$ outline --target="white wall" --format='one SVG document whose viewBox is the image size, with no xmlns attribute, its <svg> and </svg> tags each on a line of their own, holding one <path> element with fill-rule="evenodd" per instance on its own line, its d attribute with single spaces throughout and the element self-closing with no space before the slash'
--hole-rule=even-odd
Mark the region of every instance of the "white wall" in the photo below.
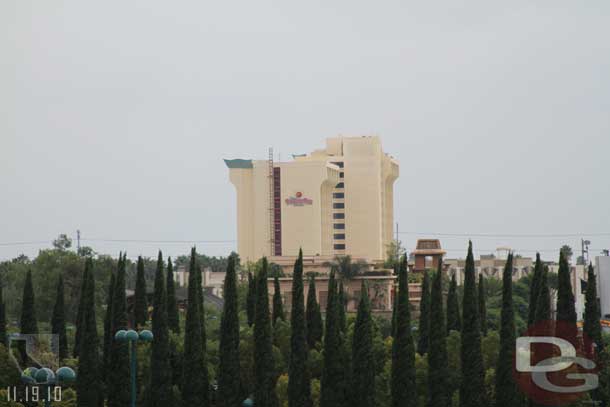
<svg viewBox="0 0 610 407">
<path fill-rule="evenodd" d="M 595 269 L 598 279 L 598 294 L 600 298 L 602 318 L 610 314 L 610 256 L 597 256 L 595 259 Z"/>
</svg>

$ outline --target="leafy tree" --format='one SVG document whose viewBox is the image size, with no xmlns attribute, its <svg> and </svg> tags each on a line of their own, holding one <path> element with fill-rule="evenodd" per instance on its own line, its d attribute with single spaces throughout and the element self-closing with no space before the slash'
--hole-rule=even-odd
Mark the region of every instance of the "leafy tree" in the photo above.
<svg viewBox="0 0 610 407">
<path fill-rule="evenodd" d="M 98 341 L 97 326 L 95 312 L 95 283 L 92 269 L 93 265 L 91 259 L 87 259 L 85 265 L 85 270 L 83 279 L 84 291 L 85 294 L 84 301 L 79 351 L 80 350 L 78 370 L 76 386 L 77 396 L 77 402 L 79 407 L 97 406 L 100 400 L 100 388 L 99 366 L 100 362 L 98 350 Z"/>
<path fill-rule="evenodd" d="M 239 406 L 241 401 L 240 382 L 239 339 L 239 326 L 236 273 L 235 266 L 235 258 L 230 255 L 224 283 L 224 304 L 220 330 L 220 340 L 219 351 L 220 361 L 218 379 L 219 400 L 221 406 L 226 407 Z"/>
<path fill-rule="evenodd" d="M 321 382 L 320 407 L 345 407 L 346 399 L 346 388 L 343 359 L 342 356 L 342 343 L 341 328 L 339 324 L 339 305 L 338 289 L 335 276 L 336 271 L 332 269 L 328 285 L 328 294 L 326 314 L 326 326 L 324 340 L 324 350 L 323 355 L 324 359 Z"/>
<path fill-rule="evenodd" d="M 254 323 L 255 312 L 256 300 L 256 283 L 251 272 L 248 272 L 248 281 L 247 304 L 247 321 L 250 328 Z"/>
<path fill-rule="evenodd" d="M 114 288 L 116 283 L 115 280 L 115 274 L 112 272 L 107 292 L 106 307 L 106 312 L 104 321 L 103 356 L 103 373 L 105 380 L 110 371 L 110 366 L 112 343 L 114 339 L 113 334 L 114 336 L 113 327 L 113 302 Z"/>
<path fill-rule="evenodd" d="M 359 260 L 353 263 L 351 256 L 348 255 L 342 256 L 337 255 L 332 263 L 327 263 L 327 265 L 336 267 L 342 279 L 350 279 L 361 274 L 368 267 L 365 261 Z"/>
<path fill-rule="evenodd" d="M 168 258 L 166 287 L 167 293 L 167 303 L 168 325 L 169 327 L 174 333 L 179 334 L 180 332 L 180 323 L 178 307 L 176 298 L 174 277 L 173 270 L 173 265 L 171 258 Z"/>
<path fill-rule="evenodd" d="M 469 242 L 468 252 L 466 260 L 464 273 L 463 316 L 463 324 L 461 334 L 461 365 L 462 377 L 460 389 L 460 407 L 484 407 L 486 404 L 483 392 L 485 375 L 481 352 L 481 338 L 476 286 L 475 275 L 475 265 L 471 242 Z"/>
<path fill-rule="evenodd" d="M 535 319 L 537 299 L 539 294 L 541 279 L 544 271 L 544 267 L 540 257 L 540 253 L 536 253 L 536 259 L 534 269 L 533 277 L 531 282 L 529 299 L 528 318 L 528 326 L 532 325 Z"/>
<path fill-rule="evenodd" d="M 263 258 L 262 267 L 259 271 L 256 277 L 256 307 L 254 327 L 254 349 L 256 349 L 254 356 L 255 387 L 254 394 L 255 404 L 262 406 L 276 407 L 278 402 L 275 391 L 275 370 L 272 349 L 271 326 L 267 282 L 267 278 L 268 266 L 266 258 Z"/>
<path fill-rule="evenodd" d="M 72 245 L 72 239 L 71 239 L 65 234 L 60 234 L 57 239 L 55 239 L 52 243 L 53 247 L 57 250 L 62 251 L 68 250 Z"/>
<path fill-rule="evenodd" d="M 283 304 L 281 295 L 279 279 L 277 273 L 274 278 L 274 288 L 273 305 L 272 322 L 274 326 L 278 319 L 285 321 L 285 315 L 283 309 Z"/>
<path fill-rule="evenodd" d="M 139 256 L 137 262 L 137 270 L 135 291 L 134 314 L 134 321 L 136 327 L 144 326 L 148 320 L 148 314 L 147 293 L 144 266 L 144 262 L 141 256 Z"/>
<path fill-rule="evenodd" d="M 396 331 L 392 346 L 392 368 L 391 383 L 392 407 L 415 407 L 417 403 L 415 368 L 415 351 L 414 344 L 411 332 L 410 309 L 408 286 L 407 264 L 407 260 L 404 255 L 401 260 L 398 279 L 399 279 L 398 296 L 396 318 Z"/>
<path fill-rule="evenodd" d="M 357 407 L 371 407 L 375 406 L 375 362 L 373 354 L 373 332 L 370 303 L 367 286 L 363 279 L 361 290 L 361 294 L 354 330 L 352 344 L 352 386 L 351 393 L 352 397 L 351 404 Z"/>
<path fill-rule="evenodd" d="M 320 307 L 316 298 L 315 276 L 310 277 L 308 292 L 306 315 L 306 323 L 307 321 L 306 332 L 307 342 L 310 349 L 315 349 L 316 343 L 321 342 L 323 334 L 323 325 Z"/>
<path fill-rule="evenodd" d="M 57 283 L 56 300 L 53 311 L 52 319 L 51 323 L 52 327 L 52 334 L 57 336 L 58 355 L 60 360 L 66 359 L 68 356 L 68 346 L 66 332 L 65 309 L 63 277 L 60 275 Z"/>
<path fill-rule="evenodd" d="M 161 407 L 173 405 L 172 379 L 172 375 L 169 357 L 169 332 L 167 314 L 167 302 L 166 281 L 164 273 L 164 263 L 161 251 L 159 251 L 155 278 L 152 320 L 152 330 L 154 339 L 151 346 L 150 367 L 150 391 L 148 397 L 148 407 Z"/>
<path fill-rule="evenodd" d="M 108 407 L 123 407 L 129 405 L 130 401 L 130 378 L 129 347 L 128 343 L 114 340 L 114 336 L 118 330 L 128 330 L 128 317 L 126 307 L 125 284 L 127 259 L 125 254 L 119 256 L 117 271 L 113 293 L 112 308 L 112 339 L 110 353 L 109 369 L 106 373 L 106 380 L 108 389 L 107 394 L 107 403 Z"/>
<path fill-rule="evenodd" d="M 422 293 L 420 305 L 419 334 L 417 352 L 422 356 L 428 352 L 430 337 L 429 338 L 430 324 L 430 280 L 428 272 L 424 272 L 424 276 L 422 286 Z"/>
<path fill-rule="evenodd" d="M 20 324 L 21 334 L 38 334 L 38 328 L 35 309 L 35 297 L 32 282 L 32 275 L 31 270 L 28 269 L 23 290 L 21 320 Z"/>
<path fill-rule="evenodd" d="M 402 257 L 406 254 L 406 250 L 403 246 L 401 241 L 394 239 L 387 244 L 386 249 L 386 259 L 384 263 L 384 268 L 394 268 L 398 266 Z"/>
<path fill-rule="evenodd" d="M 587 286 L 585 296 L 585 306 L 583 330 L 592 341 L 601 349 L 603 345 L 602 341 L 601 324 L 600 326 L 601 313 L 597 296 L 597 285 L 596 276 L 594 272 L 593 266 L 589 263 L 588 270 Z"/>
<path fill-rule="evenodd" d="M 562 321 L 569 327 L 565 334 L 565 338 L 573 343 L 576 343 L 577 331 L 576 321 L 577 319 L 575 307 L 575 302 L 570 279 L 570 271 L 566 252 L 562 250 L 560 253 L 558 277 L 557 308 L 556 306 L 556 321 Z"/>
<path fill-rule="evenodd" d="M 197 261 L 197 254 L 195 248 L 192 248 L 189 270 L 188 300 L 185 326 L 184 347 L 184 354 L 188 357 L 184 357 L 183 371 L 182 394 L 182 402 L 184 407 L 197 406 L 207 406 L 209 402 L 209 393 L 207 367 L 204 352 L 205 347 L 202 329 L 200 310 L 200 292 L 201 286 L 198 275 L 200 271 Z"/>
<path fill-rule="evenodd" d="M 513 407 L 519 404 L 518 392 L 513 375 L 513 366 L 516 336 L 515 327 L 512 291 L 513 254 L 509 253 L 503 272 L 503 288 L 500 339 L 500 348 L 496 370 L 495 379 L 495 407 Z"/>
<path fill-rule="evenodd" d="M 299 250 L 299 255 L 295 263 L 293 274 L 292 297 L 291 326 L 292 330 L 291 339 L 291 348 L 289 366 L 289 380 L 288 387 L 289 407 L 308 407 L 311 405 L 310 386 L 310 379 L 307 364 L 308 355 L 304 303 L 303 272 L 303 259 L 302 250 Z"/>
<path fill-rule="evenodd" d="M 562 253 L 564 257 L 567 262 L 569 263 L 573 255 L 573 251 L 571 247 L 568 245 L 563 245 L 560 249 L 560 257 Z"/>
<path fill-rule="evenodd" d="M 428 390 L 427 407 L 449 407 L 451 404 L 451 394 L 448 380 L 449 375 L 446 337 L 445 318 L 443 307 L 442 268 L 442 264 L 439 264 L 438 269 L 433 278 L 430 297 L 429 328 L 428 377 Z"/>
<path fill-rule="evenodd" d="M 447 297 L 447 333 L 452 330 L 461 331 L 461 325 L 460 310 L 457 289 L 457 284 L 455 272 L 452 276 Z"/>
<path fill-rule="evenodd" d="M 8 337 L 6 319 L 6 308 L 3 297 L 3 288 L 0 280 L 0 345 L 8 346 Z"/>
<path fill-rule="evenodd" d="M 481 332 L 484 337 L 487 336 L 488 329 L 487 318 L 486 295 L 485 284 L 485 280 L 482 272 L 479 276 L 478 293 L 478 305 L 479 317 L 481 328 Z"/>
</svg>

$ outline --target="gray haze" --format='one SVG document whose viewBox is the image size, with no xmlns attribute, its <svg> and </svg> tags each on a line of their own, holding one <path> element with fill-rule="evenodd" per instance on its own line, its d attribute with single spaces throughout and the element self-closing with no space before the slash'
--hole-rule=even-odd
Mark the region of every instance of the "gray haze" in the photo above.
<svg viewBox="0 0 610 407">
<path fill-rule="evenodd" d="M 265 158 L 270 145 L 283 158 L 323 147 L 326 136 L 379 134 L 385 150 L 400 161 L 401 176 L 396 184 L 396 217 L 401 231 L 465 234 L 441 239 L 452 257 L 465 256 L 468 234 L 580 234 L 591 239 L 594 252 L 610 247 L 609 189 L 610 118 L 610 3 L 606 1 L 489 2 L 321 1 L 107 1 L 103 2 L 2 0 L 0 10 L 0 260 L 24 253 L 32 255 L 49 243 L 6 245 L 15 242 L 49 242 L 60 233 L 105 239 L 226 241 L 196 244 L 206 254 L 226 254 L 236 246 L 235 193 L 221 158 Z M 546 259 L 554 259 L 562 242 L 579 249 L 580 237 L 499 237 L 473 237 L 478 254 L 505 244 L 528 256 L 539 248 Z M 128 243 L 83 241 L 99 252 L 154 256 L 158 248 L 171 255 L 188 252 L 189 243 Z M 416 238 L 430 235 L 400 234 L 407 247 L 412 248 Z"/>
</svg>

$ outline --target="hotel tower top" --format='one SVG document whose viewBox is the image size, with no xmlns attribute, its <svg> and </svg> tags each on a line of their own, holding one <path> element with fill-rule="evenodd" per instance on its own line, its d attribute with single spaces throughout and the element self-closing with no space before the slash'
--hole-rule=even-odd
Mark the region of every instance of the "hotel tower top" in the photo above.
<svg viewBox="0 0 610 407">
<path fill-rule="evenodd" d="M 271 149 L 268 160 L 246 160 L 242 159 L 224 160 L 230 172 L 230 180 L 236 188 L 237 200 L 238 253 L 243 260 L 255 261 L 264 256 L 296 256 L 301 247 L 305 256 L 323 256 L 348 255 L 373 261 L 383 259 L 388 245 L 392 239 L 393 221 L 393 185 L 399 174 L 398 162 L 383 152 L 380 139 L 376 136 L 359 137 L 339 137 L 326 139 L 326 149 L 313 151 L 310 155 L 294 155 L 291 162 L 274 162 Z"/>
</svg>

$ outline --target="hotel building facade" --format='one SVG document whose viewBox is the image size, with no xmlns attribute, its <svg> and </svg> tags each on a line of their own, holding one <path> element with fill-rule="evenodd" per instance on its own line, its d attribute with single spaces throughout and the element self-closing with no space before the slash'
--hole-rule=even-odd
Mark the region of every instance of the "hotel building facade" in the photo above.
<svg viewBox="0 0 610 407">
<path fill-rule="evenodd" d="M 272 150 L 267 160 L 232 159 L 224 161 L 229 169 L 229 177 L 236 189 L 237 199 L 237 241 L 239 256 L 246 261 L 255 261 L 264 256 L 270 257 L 295 256 L 301 247 L 305 256 L 331 257 L 338 255 L 346 255 L 371 261 L 384 260 L 388 244 L 392 241 L 393 221 L 393 186 L 399 174 L 399 166 L 397 161 L 383 152 L 380 139 L 376 136 L 360 137 L 338 137 L 326 139 L 326 148 L 308 154 L 294 155 L 292 161 L 274 163 Z"/>
</svg>

